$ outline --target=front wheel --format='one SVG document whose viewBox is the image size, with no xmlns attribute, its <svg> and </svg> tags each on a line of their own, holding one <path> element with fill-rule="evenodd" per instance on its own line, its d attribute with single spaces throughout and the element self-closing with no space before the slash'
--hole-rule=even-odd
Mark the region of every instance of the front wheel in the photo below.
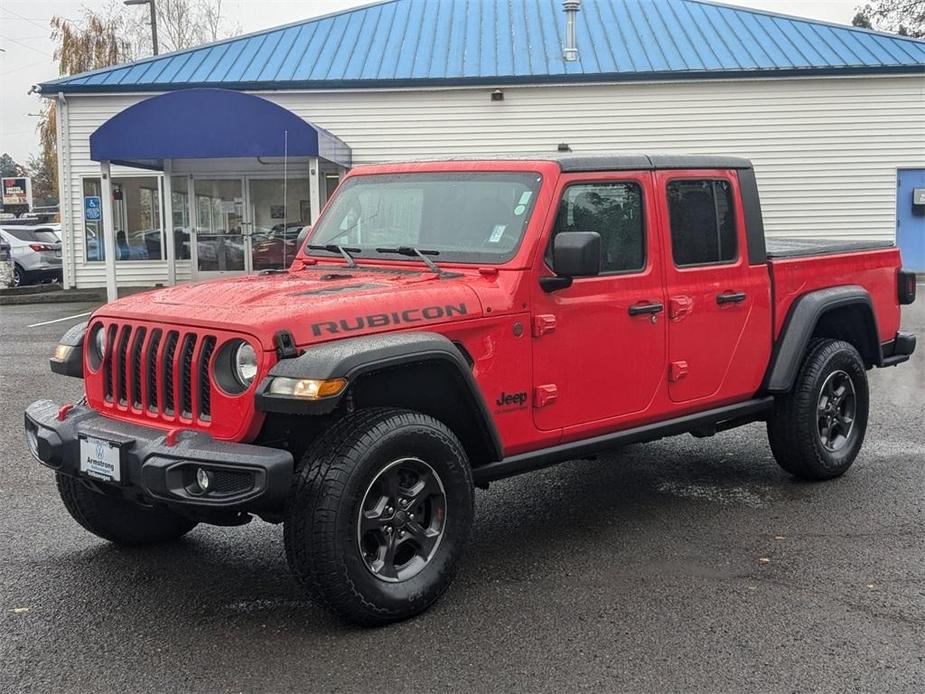
<svg viewBox="0 0 925 694">
<path fill-rule="evenodd" d="M 99 537 L 119 545 L 136 546 L 157 544 L 177 540 L 195 527 L 197 523 L 169 510 L 145 507 L 128 500 L 108 495 L 89 488 L 79 479 L 58 473 L 57 485 L 61 499 L 71 516 L 84 528 Z"/>
<path fill-rule="evenodd" d="M 465 451 L 455 435 L 442 423 L 424 414 L 394 409 L 370 409 L 348 415 L 315 441 L 306 453 L 295 478 L 284 526 L 286 554 L 290 569 L 310 595 L 348 621 L 369 627 L 407 619 L 427 609 L 448 587 L 468 539 L 473 516 L 473 481 Z"/>
<path fill-rule="evenodd" d="M 825 480 L 840 476 L 852 465 L 863 443 L 868 419 L 869 393 L 865 366 L 858 352 L 850 343 L 829 339 L 822 339 L 811 342 L 791 391 L 778 400 L 774 414 L 768 422 L 768 433 L 773 455 L 782 468 L 795 476 L 811 480 Z"/>
</svg>

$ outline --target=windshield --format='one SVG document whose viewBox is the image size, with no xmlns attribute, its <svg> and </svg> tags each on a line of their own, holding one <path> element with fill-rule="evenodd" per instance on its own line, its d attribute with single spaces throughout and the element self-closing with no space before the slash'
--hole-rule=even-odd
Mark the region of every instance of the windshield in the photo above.
<svg viewBox="0 0 925 694">
<path fill-rule="evenodd" d="M 382 257 L 375 249 L 387 247 L 408 247 L 437 252 L 433 260 L 487 263 L 505 262 L 515 255 L 532 212 L 541 179 L 537 173 L 409 173 L 405 174 L 358 176 L 347 180 L 340 188 L 331 206 L 314 230 L 308 242 L 312 245 L 338 245 L 357 249 L 360 257 Z M 310 254 L 325 254 L 314 250 Z"/>
</svg>

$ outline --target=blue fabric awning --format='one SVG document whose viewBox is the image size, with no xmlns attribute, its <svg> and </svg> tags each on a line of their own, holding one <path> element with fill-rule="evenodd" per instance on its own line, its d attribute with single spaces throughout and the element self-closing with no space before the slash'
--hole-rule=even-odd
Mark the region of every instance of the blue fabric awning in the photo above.
<svg viewBox="0 0 925 694">
<path fill-rule="evenodd" d="M 175 91 L 152 97 L 127 108 L 104 123 L 90 137 L 91 158 L 96 161 L 108 161 L 147 168 L 161 169 L 166 159 L 284 157 L 318 156 L 345 167 L 351 167 L 351 150 L 343 141 L 327 131 L 306 121 L 279 105 L 257 96 L 230 90 L 205 88 Z"/>
</svg>

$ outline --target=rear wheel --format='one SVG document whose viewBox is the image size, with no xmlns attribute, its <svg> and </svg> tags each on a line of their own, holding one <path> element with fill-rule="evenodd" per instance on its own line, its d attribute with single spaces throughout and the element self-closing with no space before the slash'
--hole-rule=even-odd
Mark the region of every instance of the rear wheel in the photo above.
<svg viewBox="0 0 925 694">
<path fill-rule="evenodd" d="M 69 476 L 57 474 L 57 484 L 60 496 L 70 515 L 87 530 L 104 539 L 117 544 L 134 546 L 156 544 L 177 540 L 195 527 L 197 523 L 168 510 L 141 506 L 133 502 L 92 490 L 80 480 Z"/>
<path fill-rule="evenodd" d="M 17 264 L 14 264 L 12 282 L 13 280 L 13 287 L 23 286 L 27 283 L 27 279 L 25 271 Z"/>
<path fill-rule="evenodd" d="M 315 441 L 306 453 L 296 477 L 286 515 L 284 535 L 288 564 L 298 580 L 312 597 L 347 620 L 361 625 L 376 626 L 409 618 L 427 609 L 448 588 L 468 538 L 473 515 L 473 481 L 465 452 L 455 435 L 441 422 L 420 413 L 393 409 L 370 409 L 348 415 Z"/>
<path fill-rule="evenodd" d="M 768 434 L 774 457 L 783 469 L 799 477 L 812 480 L 824 480 L 840 476 L 852 465 L 863 443 L 868 418 L 869 394 L 865 366 L 856 349 L 847 342 L 828 339 L 811 341 L 791 392 L 779 398 L 774 414 L 768 423 Z"/>
</svg>

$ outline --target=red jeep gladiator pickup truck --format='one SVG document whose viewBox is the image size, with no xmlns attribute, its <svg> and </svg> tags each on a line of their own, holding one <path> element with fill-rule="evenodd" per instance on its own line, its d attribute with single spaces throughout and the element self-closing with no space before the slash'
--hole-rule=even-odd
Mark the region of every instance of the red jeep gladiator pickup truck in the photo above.
<svg viewBox="0 0 925 694">
<path fill-rule="evenodd" d="M 838 477 L 850 467 L 861 447 L 869 414 L 868 369 L 904 363 L 915 348 L 915 337 L 900 331 L 900 306 L 914 301 L 915 276 L 901 271 L 899 250 L 888 244 L 766 243 L 753 167 L 745 160 L 720 156 L 568 155 L 522 159 L 461 160 L 359 167 L 345 178 L 289 269 L 173 287 L 124 298 L 104 306 L 64 336 L 51 361 L 53 371 L 84 379 L 85 399 L 76 405 L 39 401 L 27 408 L 24 425 L 32 455 L 55 472 L 64 507 L 87 530 L 114 543 L 139 545 L 178 539 L 199 523 L 241 525 L 255 516 L 284 526 L 286 556 L 293 573 L 312 596 L 350 621 L 375 626 L 423 612 L 447 589 L 473 524 L 473 489 L 491 481 L 628 444 L 683 433 L 702 435 L 765 420 L 773 456 L 788 473 L 813 481 Z"/>
</svg>

